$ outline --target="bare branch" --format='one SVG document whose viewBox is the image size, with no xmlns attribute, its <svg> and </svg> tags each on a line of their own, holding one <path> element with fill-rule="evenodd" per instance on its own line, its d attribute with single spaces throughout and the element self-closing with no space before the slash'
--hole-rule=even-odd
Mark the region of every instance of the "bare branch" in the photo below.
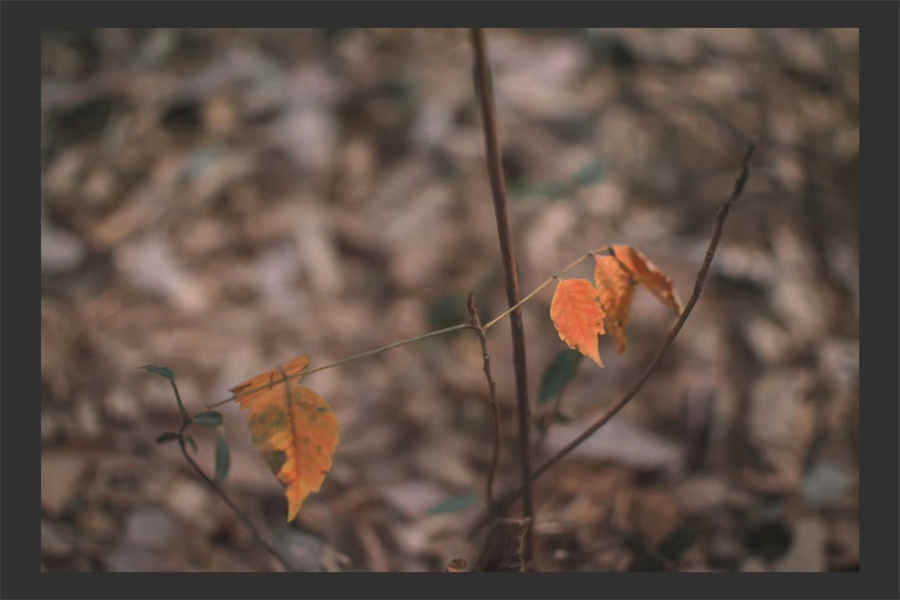
<svg viewBox="0 0 900 600">
<path fill-rule="evenodd" d="M 505 270 L 508 305 L 513 308 L 518 302 L 518 285 L 516 259 L 513 252 L 506 207 L 507 203 L 505 181 L 497 132 L 492 84 L 484 33 L 480 28 L 472 28 L 471 35 L 474 52 L 476 89 L 480 100 L 486 149 L 486 160 L 492 191 L 498 235 Z M 533 522 L 534 512 L 531 490 L 530 453 L 530 430 L 531 422 L 527 388 L 527 377 L 524 332 L 520 309 L 515 309 L 510 315 L 510 321 L 514 355 L 514 365 L 516 378 L 519 445 L 519 458 L 522 482 L 523 516 Z M 529 528 L 525 538 L 524 560 L 530 562 L 533 555 L 533 536 Z"/>
</svg>

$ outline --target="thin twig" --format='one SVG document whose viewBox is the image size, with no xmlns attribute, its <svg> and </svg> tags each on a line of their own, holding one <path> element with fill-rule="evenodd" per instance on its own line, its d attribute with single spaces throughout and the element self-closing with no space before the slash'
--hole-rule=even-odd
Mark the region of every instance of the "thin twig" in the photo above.
<svg viewBox="0 0 900 600">
<path fill-rule="evenodd" d="M 183 438 L 179 438 L 179 444 L 183 455 L 190 465 L 198 474 L 226 503 L 232 510 L 244 523 L 250 530 L 260 545 L 262 545 L 269 554 L 276 558 L 286 571 L 292 571 L 293 569 L 289 563 L 274 547 L 264 540 L 250 519 L 240 511 L 224 491 L 211 479 L 206 475 L 195 461 L 190 456 L 186 450 Z"/>
<path fill-rule="evenodd" d="M 424 334 L 385 345 L 344 358 L 335 362 L 317 367 L 292 375 L 273 380 L 266 384 L 254 389 L 240 392 L 242 396 L 249 395 L 261 390 L 270 388 L 295 378 L 306 377 L 316 372 L 337 367 L 350 362 L 378 354 L 398 347 L 455 331 L 474 328 L 470 323 L 462 323 L 445 328 L 428 332 Z M 206 404 L 209 409 L 234 400 L 234 396 L 211 404 Z"/>
<path fill-rule="evenodd" d="M 465 329 L 478 330 L 470 323 L 461 323 L 395 342 L 347 357 L 335 362 L 304 371 L 288 377 L 275 380 L 252 390 L 243 391 L 241 395 L 248 395 L 264 389 L 270 388 L 292 378 L 305 377 L 316 372 L 332 368 L 363 358 L 369 357 L 391 349 L 441 335 Z M 570 263 L 548 278 L 513 306 L 502 312 L 483 326 L 484 331 L 488 330 L 529 300 L 548 285 L 592 255 L 592 253 L 587 253 Z M 234 400 L 234 396 L 212 404 L 207 404 L 207 408 L 213 408 Z"/>
<path fill-rule="evenodd" d="M 498 315 L 493 319 L 484 325 L 484 329 L 488 330 L 509 314 L 516 310 L 548 285 L 559 278 L 559 276 L 570 270 L 592 255 L 594 253 L 588 253 L 581 256 L 548 278 L 528 294 L 515 304 Z"/>
<path fill-rule="evenodd" d="M 188 420 L 184 420 L 178 432 L 178 436 L 177 440 L 184 458 L 199 476 L 204 480 L 211 489 L 216 492 L 231 509 L 243 522 L 250 530 L 257 541 L 261 546 L 281 564 L 286 571 L 292 571 L 294 570 L 284 556 L 264 539 L 250 519 L 236 506 L 220 485 L 210 478 L 189 454 L 185 446 L 184 430 L 192 423 Z"/>
<path fill-rule="evenodd" d="M 170 378 L 170 383 L 173 390 L 176 398 L 176 402 L 178 407 L 180 416 L 182 420 L 183 426 L 190 421 L 190 417 L 184 405 L 174 379 L 175 378 Z"/>
<path fill-rule="evenodd" d="M 264 389 L 270 388 L 292 378 L 305 377 L 313 373 L 329 369 L 363 358 L 375 355 L 385 351 L 426 339 L 465 329 L 478 330 L 470 323 L 462 323 L 432 331 L 385 345 L 347 357 L 335 362 L 304 371 L 288 377 L 271 381 L 264 385 L 251 390 L 243 391 L 241 395 L 248 395 Z M 592 253 L 587 253 L 567 265 L 544 281 L 527 295 L 514 305 L 499 314 L 482 327 L 487 331 L 528 301 L 548 285 L 592 255 Z M 234 400 L 234 396 L 205 406 L 213 408 Z"/>
<path fill-rule="evenodd" d="M 518 285 L 516 261 L 513 253 L 506 208 L 507 203 L 505 181 L 497 132 L 492 83 L 484 33 L 480 28 L 472 28 L 471 33 L 474 56 L 476 84 L 481 106 L 482 118 L 486 149 L 486 160 L 490 180 L 498 234 L 505 271 L 508 305 L 513 308 L 518 302 Z M 523 490 L 523 516 L 534 521 L 534 511 L 530 481 L 531 476 L 529 435 L 531 423 L 527 389 L 527 376 L 524 331 L 520 310 L 516 308 L 509 314 L 514 355 L 514 364 L 516 379 L 519 434 L 519 457 Z M 533 555 L 533 536 L 530 529 L 526 535 L 524 560 L 530 563 Z"/>
<path fill-rule="evenodd" d="M 316 372 L 336 367 L 352 361 L 370 356 L 411 343 L 417 342 L 428 338 L 450 333 L 454 331 L 471 328 L 471 325 L 467 323 L 462 323 L 456 325 L 433 331 L 414 337 L 402 340 L 389 344 L 345 358 L 333 363 L 321 366 L 308 370 L 303 373 L 304 377 Z"/>
<path fill-rule="evenodd" d="M 752 143 L 748 148 L 743 159 L 741 171 L 735 183 L 731 196 L 718 209 L 714 231 L 706 252 L 704 260 L 697 274 L 692 295 L 667 336 L 652 360 L 629 390 L 582 433 L 536 469 L 532 474 L 529 484 L 577 447 L 613 417 L 637 394 L 661 361 L 664 354 L 671 345 L 700 297 L 727 217 L 732 206 L 742 192 L 749 174 L 749 163 L 755 147 Z M 507 494 L 495 504 L 496 511 L 502 515 L 512 502 L 527 490 L 525 485 Z M 470 529 L 469 536 L 475 535 L 490 519 L 491 514 L 481 517 Z"/>
<path fill-rule="evenodd" d="M 494 439 L 491 464 L 488 473 L 486 483 L 486 505 L 488 514 L 493 514 L 494 510 L 493 484 L 499 459 L 501 431 L 500 426 L 500 409 L 496 399 L 495 382 L 492 376 L 490 366 L 490 359 L 487 349 L 486 332 L 480 321 L 479 315 L 474 303 L 473 294 L 469 294 L 467 306 L 471 319 L 471 323 L 478 333 L 483 353 L 483 366 L 489 389 L 489 399 L 493 415 Z"/>
</svg>

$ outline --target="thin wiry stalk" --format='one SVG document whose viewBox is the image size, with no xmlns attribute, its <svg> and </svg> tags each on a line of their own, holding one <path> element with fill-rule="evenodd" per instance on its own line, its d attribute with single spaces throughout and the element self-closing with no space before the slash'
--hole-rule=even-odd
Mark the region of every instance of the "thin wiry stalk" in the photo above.
<svg viewBox="0 0 900 600">
<path fill-rule="evenodd" d="M 488 384 L 490 405 L 492 410 L 494 432 L 492 458 L 486 481 L 486 505 L 488 514 L 493 514 L 494 510 L 493 483 L 499 460 L 501 430 L 500 429 L 500 411 L 495 392 L 496 386 L 491 373 L 489 352 L 487 351 L 486 332 L 480 321 L 479 315 L 474 303 L 473 295 L 469 294 L 467 305 L 472 324 L 478 333 L 483 353 L 483 367 Z"/>
</svg>

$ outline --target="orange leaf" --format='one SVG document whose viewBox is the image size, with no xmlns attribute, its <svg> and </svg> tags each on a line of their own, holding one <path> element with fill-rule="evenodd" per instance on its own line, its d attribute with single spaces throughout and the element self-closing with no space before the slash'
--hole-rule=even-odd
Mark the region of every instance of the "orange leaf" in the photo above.
<svg viewBox="0 0 900 600">
<path fill-rule="evenodd" d="M 571 348 L 576 349 L 596 362 L 599 366 L 603 367 L 598 348 L 598 336 L 605 333 L 603 322 L 604 312 L 597 300 L 598 290 L 586 279 L 564 279 L 559 282 L 551 303 L 550 315 L 561 339 Z"/>
<path fill-rule="evenodd" d="M 627 245 L 613 245 L 612 249 L 614 254 L 631 273 L 636 280 L 646 286 L 653 294 L 679 314 L 682 310 L 681 302 L 670 278 L 641 252 Z"/>
<path fill-rule="evenodd" d="M 630 307 L 633 299 L 635 283 L 617 258 L 613 256 L 595 254 L 595 279 L 599 294 L 599 300 L 605 312 L 605 326 L 616 340 L 618 353 L 623 353 L 626 348 L 626 337 L 625 330 L 629 319 Z"/>
<path fill-rule="evenodd" d="M 331 467 L 333 454 L 339 439 L 337 419 L 327 402 L 313 390 L 299 384 L 299 376 L 309 364 L 309 356 L 301 356 L 286 363 L 277 369 L 258 375 L 231 389 L 240 407 L 249 412 L 249 427 L 253 441 L 280 482 L 284 485 L 288 504 L 288 522 L 294 519 L 308 494 L 319 490 L 326 474 Z"/>
</svg>

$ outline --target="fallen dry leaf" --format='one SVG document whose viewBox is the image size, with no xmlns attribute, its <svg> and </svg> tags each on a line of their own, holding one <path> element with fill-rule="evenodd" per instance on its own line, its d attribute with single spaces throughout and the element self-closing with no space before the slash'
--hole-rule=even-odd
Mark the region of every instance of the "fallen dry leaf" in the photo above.
<svg viewBox="0 0 900 600">
<path fill-rule="evenodd" d="M 236 401 L 249 413 L 249 425 L 253 441 L 280 482 L 285 486 L 288 503 L 288 522 L 296 517 L 303 502 L 309 493 L 318 491 L 332 463 L 332 456 L 339 439 L 337 419 L 327 402 L 313 390 L 299 384 L 299 376 L 309 364 L 309 356 L 302 356 L 289 361 L 278 368 L 256 376 L 231 389 Z"/>
</svg>

